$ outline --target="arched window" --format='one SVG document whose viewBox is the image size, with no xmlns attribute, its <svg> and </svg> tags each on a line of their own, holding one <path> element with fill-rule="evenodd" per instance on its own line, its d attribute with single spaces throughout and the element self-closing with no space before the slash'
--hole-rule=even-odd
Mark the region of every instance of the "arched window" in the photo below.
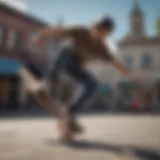
<svg viewBox="0 0 160 160">
<path fill-rule="evenodd" d="M 131 56 L 127 55 L 126 57 L 125 55 L 124 62 L 126 66 L 126 67 L 131 68 L 133 65 L 133 58 Z"/>
<path fill-rule="evenodd" d="M 148 69 L 152 67 L 152 56 L 148 54 L 144 54 L 142 57 L 141 64 L 142 62 L 142 68 L 144 69 Z"/>
</svg>

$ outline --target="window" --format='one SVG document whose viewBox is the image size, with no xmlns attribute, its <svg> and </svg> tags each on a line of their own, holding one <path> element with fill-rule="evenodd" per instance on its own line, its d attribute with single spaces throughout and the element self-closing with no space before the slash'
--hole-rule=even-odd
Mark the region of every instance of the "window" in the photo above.
<svg viewBox="0 0 160 160">
<path fill-rule="evenodd" d="M 4 28 L 1 24 L 0 26 L 0 46 L 2 46 L 4 41 Z"/>
<path fill-rule="evenodd" d="M 152 67 L 152 59 L 151 55 L 147 54 L 144 54 L 142 57 L 141 64 L 142 62 L 142 68 L 144 69 L 148 69 Z"/>
<path fill-rule="evenodd" d="M 36 36 L 36 32 L 34 31 L 32 31 L 29 35 L 29 40 L 31 40 Z"/>
<path fill-rule="evenodd" d="M 124 62 L 126 66 L 126 67 L 131 68 L 133 65 L 133 61 L 132 57 L 127 55 L 124 60 L 126 62 Z"/>
<path fill-rule="evenodd" d="M 37 32 L 33 31 L 29 33 L 28 36 L 28 43 L 27 41 L 28 45 L 28 48 L 33 51 L 37 50 L 36 49 L 35 46 L 31 45 L 31 41 L 32 41 L 36 34 L 36 33 Z"/>
<path fill-rule="evenodd" d="M 8 48 L 11 49 L 19 48 L 20 46 L 20 34 L 17 30 L 13 29 L 11 29 L 10 31 L 9 29 L 8 43 Z"/>
</svg>

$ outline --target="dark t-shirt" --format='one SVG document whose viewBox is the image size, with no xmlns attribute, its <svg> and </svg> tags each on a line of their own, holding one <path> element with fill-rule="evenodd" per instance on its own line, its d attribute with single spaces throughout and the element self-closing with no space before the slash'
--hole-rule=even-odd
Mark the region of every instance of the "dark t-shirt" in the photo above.
<svg viewBox="0 0 160 160">
<path fill-rule="evenodd" d="M 71 38 L 73 40 L 73 44 L 77 54 L 78 54 L 79 59 L 82 63 L 92 59 L 96 59 L 107 60 L 109 61 L 113 59 L 113 57 L 109 50 L 108 46 L 105 45 L 103 41 L 97 40 L 92 37 L 91 36 L 89 30 L 87 28 L 79 27 L 80 28 L 76 27 L 78 28 L 73 28 L 68 30 L 65 34 L 65 36 Z"/>
</svg>

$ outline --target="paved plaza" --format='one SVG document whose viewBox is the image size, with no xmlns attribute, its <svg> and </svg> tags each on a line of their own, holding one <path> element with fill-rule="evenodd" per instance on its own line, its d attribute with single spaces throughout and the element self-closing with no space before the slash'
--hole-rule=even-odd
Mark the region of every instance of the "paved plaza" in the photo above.
<svg viewBox="0 0 160 160">
<path fill-rule="evenodd" d="M 92 116 L 84 116 L 80 117 L 81 122 L 85 127 L 87 131 L 83 134 L 78 136 L 76 142 L 68 146 L 60 144 L 57 140 L 58 132 L 56 128 L 56 123 L 54 119 L 48 118 L 28 118 L 0 119 L 0 160 L 84 160 L 143 160 L 160 160 L 160 117 L 156 116 L 140 116 L 130 115 L 126 116 L 120 115 L 121 116 L 105 115 L 94 115 Z"/>
</svg>

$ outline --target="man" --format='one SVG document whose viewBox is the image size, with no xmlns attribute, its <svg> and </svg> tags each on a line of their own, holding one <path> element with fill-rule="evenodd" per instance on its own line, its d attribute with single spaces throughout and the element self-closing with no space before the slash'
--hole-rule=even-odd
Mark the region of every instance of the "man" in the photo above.
<svg viewBox="0 0 160 160">
<path fill-rule="evenodd" d="M 113 20 L 109 17 L 105 17 L 98 22 L 90 28 L 85 27 L 59 28 L 47 28 L 40 31 L 33 42 L 34 44 L 39 45 L 43 43 L 43 41 L 52 37 L 71 40 L 72 46 L 63 50 L 60 56 L 61 57 L 57 64 L 57 68 L 53 72 L 54 75 L 61 70 L 61 67 L 65 69 L 66 73 L 67 73 L 84 86 L 84 92 L 75 100 L 73 102 L 69 107 L 70 121 L 70 127 L 73 132 L 78 132 L 82 129 L 75 120 L 75 116 L 77 112 L 86 102 L 93 94 L 96 89 L 97 85 L 96 81 L 84 68 L 85 64 L 90 61 L 94 59 L 100 59 L 107 62 L 107 63 L 111 63 L 119 70 L 124 74 L 129 75 L 130 71 L 116 58 L 112 55 L 107 47 L 104 42 L 105 38 L 109 36 L 113 32 L 114 28 L 114 24 Z"/>
</svg>

